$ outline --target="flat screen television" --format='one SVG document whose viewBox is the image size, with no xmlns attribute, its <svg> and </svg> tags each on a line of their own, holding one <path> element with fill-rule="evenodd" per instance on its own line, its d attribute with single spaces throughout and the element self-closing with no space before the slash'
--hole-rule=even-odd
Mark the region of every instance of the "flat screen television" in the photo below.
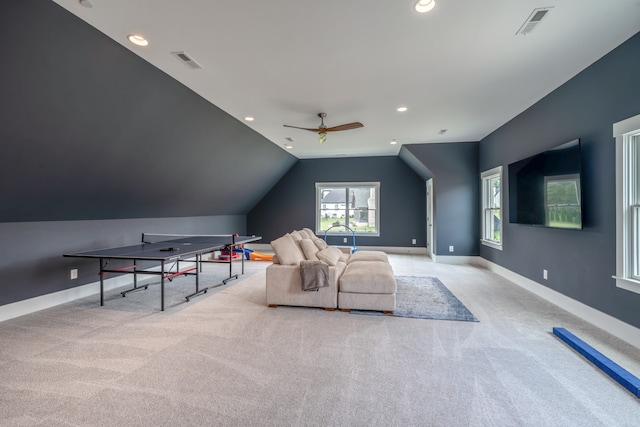
<svg viewBox="0 0 640 427">
<path fill-rule="evenodd" d="M 509 222 L 536 226 L 579 230 L 583 228 L 583 221 L 581 183 L 581 151 L 580 140 L 576 139 L 546 151 L 508 165 L 509 205 Z"/>
</svg>

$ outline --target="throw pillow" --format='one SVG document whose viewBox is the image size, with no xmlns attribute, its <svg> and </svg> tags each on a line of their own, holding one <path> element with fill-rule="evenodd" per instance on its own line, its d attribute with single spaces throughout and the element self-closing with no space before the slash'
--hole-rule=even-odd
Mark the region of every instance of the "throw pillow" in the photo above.
<svg viewBox="0 0 640 427">
<path fill-rule="evenodd" d="M 303 238 L 298 243 L 307 261 L 308 260 L 318 260 L 317 253 L 319 250 L 312 240 L 307 238 Z"/>
<path fill-rule="evenodd" d="M 332 266 L 336 265 L 340 259 L 341 252 L 338 248 L 328 247 L 319 251 L 316 255 L 319 260 L 323 261 Z"/>
<path fill-rule="evenodd" d="M 305 259 L 303 254 L 291 235 L 287 233 L 283 236 L 271 242 L 271 245 L 281 265 L 299 265 L 300 261 Z"/>
<path fill-rule="evenodd" d="M 294 240 L 297 241 L 301 240 L 303 237 L 299 231 L 295 230 L 290 233 L 289 233 Z"/>
<path fill-rule="evenodd" d="M 322 250 L 328 247 L 326 243 L 323 239 L 318 238 L 314 238 L 316 239 L 313 239 L 314 244 L 318 247 L 319 250 Z"/>
<path fill-rule="evenodd" d="M 315 233 L 310 229 L 308 228 L 303 228 L 303 231 L 305 231 L 310 239 L 315 239 L 316 237 Z"/>
</svg>

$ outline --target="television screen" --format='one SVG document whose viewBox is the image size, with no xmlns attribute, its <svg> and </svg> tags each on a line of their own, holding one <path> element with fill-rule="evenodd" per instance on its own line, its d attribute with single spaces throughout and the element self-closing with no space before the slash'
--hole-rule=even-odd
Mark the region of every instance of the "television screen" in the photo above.
<svg viewBox="0 0 640 427">
<path fill-rule="evenodd" d="M 514 223 L 556 228 L 573 229 L 582 229 L 581 159 L 580 139 L 576 139 L 549 150 L 508 165 L 509 193 L 509 222 Z"/>
</svg>

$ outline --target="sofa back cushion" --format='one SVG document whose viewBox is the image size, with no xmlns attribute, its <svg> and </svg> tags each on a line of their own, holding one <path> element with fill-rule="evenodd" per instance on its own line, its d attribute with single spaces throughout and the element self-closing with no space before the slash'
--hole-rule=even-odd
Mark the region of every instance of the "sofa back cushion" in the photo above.
<svg viewBox="0 0 640 427">
<path fill-rule="evenodd" d="M 294 230 L 289 233 L 288 234 L 292 237 L 294 241 L 298 241 L 307 236 L 303 236 L 301 232 L 297 230 Z"/>
<path fill-rule="evenodd" d="M 313 231 L 311 229 L 307 228 L 303 228 L 302 231 L 306 232 L 308 236 L 310 239 L 314 239 L 317 238 L 317 237 Z"/>
<path fill-rule="evenodd" d="M 319 238 L 315 238 L 317 239 L 313 239 L 314 244 L 315 243 L 319 250 L 323 250 L 324 249 L 328 246 L 324 240 Z"/>
<path fill-rule="evenodd" d="M 299 265 L 300 261 L 304 260 L 305 258 L 297 243 L 296 243 L 291 235 L 287 233 L 283 236 L 271 242 L 271 245 L 280 264 L 285 265 Z"/>
<path fill-rule="evenodd" d="M 318 248 L 312 240 L 307 238 L 303 238 L 298 243 L 307 261 L 308 260 L 318 260 L 317 253 L 319 250 Z"/>
<path fill-rule="evenodd" d="M 332 266 L 334 266 L 340 261 L 342 253 L 339 249 L 334 247 L 329 246 L 317 252 L 316 257 L 322 261 L 323 261 Z"/>
</svg>

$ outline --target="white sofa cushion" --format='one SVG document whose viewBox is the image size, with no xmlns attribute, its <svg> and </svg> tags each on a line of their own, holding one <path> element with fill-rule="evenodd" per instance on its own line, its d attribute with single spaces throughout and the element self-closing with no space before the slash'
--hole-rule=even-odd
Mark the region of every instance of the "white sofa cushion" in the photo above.
<svg viewBox="0 0 640 427">
<path fill-rule="evenodd" d="M 294 241 L 298 241 L 305 237 L 305 236 L 302 235 L 300 231 L 296 230 L 294 230 L 289 233 L 291 237 L 292 237 Z"/>
<path fill-rule="evenodd" d="M 313 240 L 313 239 L 317 238 L 317 237 L 313 231 L 311 229 L 307 228 L 303 228 L 302 231 L 306 232 L 309 238 Z"/>
<path fill-rule="evenodd" d="M 327 247 L 319 251 L 318 251 L 316 255 L 319 260 L 323 261 L 332 266 L 335 266 L 341 258 L 342 252 L 338 249 L 334 247 Z"/>
<path fill-rule="evenodd" d="M 298 243 L 307 261 L 308 260 L 318 260 L 317 254 L 320 250 L 318 248 L 312 240 L 307 238 L 303 238 Z"/>
<path fill-rule="evenodd" d="M 317 238 L 313 239 L 313 241 L 320 251 L 324 249 L 328 246 L 324 240 L 319 238 Z"/>
<path fill-rule="evenodd" d="M 377 251 L 369 251 L 366 250 L 362 251 L 357 251 L 352 254 L 347 262 L 350 263 L 360 261 L 378 261 L 389 262 L 388 257 L 385 252 Z"/>
<path fill-rule="evenodd" d="M 396 281 L 391 266 L 387 262 L 381 261 L 363 261 L 359 262 L 349 263 L 345 271 L 339 279 L 339 292 L 374 294 L 394 294 L 397 289 Z"/>
<path fill-rule="evenodd" d="M 305 258 L 298 245 L 290 234 L 286 234 L 270 243 L 277 257 L 280 264 L 285 265 L 299 265 Z"/>
</svg>

